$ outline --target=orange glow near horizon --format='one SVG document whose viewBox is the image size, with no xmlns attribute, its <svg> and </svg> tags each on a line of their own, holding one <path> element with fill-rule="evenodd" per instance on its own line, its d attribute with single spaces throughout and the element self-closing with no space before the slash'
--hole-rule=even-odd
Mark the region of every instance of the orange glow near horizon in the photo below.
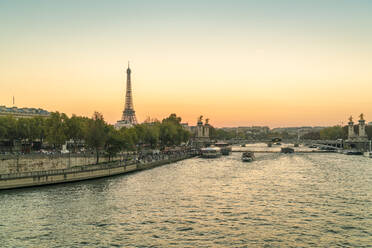
<svg viewBox="0 0 372 248">
<path fill-rule="evenodd" d="M 234 5 L 219 3 L 210 10 L 210 4 L 161 2 L 151 7 L 129 2 L 110 4 L 97 3 L 86 12 L 82 2 L 72 8 L 68 3 L 61 3 L 68 12 L 56 12 L 55 3 L 40 2 L 34 6 L 5 4 L 0 12 L 3 36 L 0 42 L 0 105 L 11 106 L 14 94 L 17 107 L 33 107 L 90 117 L 94 111 L 101 112 L 109 123 L 113 124 L 121 118 L 125 100 L 126 64 L 131 61 L 134 108 L 139 122 L 144 121 L 148 117 L 162 119 L 173 113 L 181 116 L 184 122 L 194 125 L 199 114 L 209 118 L 215 127 L 264 125 L 272 127 L 287 126 L 324 126 L 345 124 L 350 115 L 357 116 L 364 112 L 367 121 L 372 121 L 372 59 L 372 18 L 369 14 L 372 6 L 334 6 L 330 3 L 309 8 L 305 3 L 297 3 L 284 13 L 274 12 L 276 1 L 272 3 L 274 7 L 241 1 Z M 352 16 L 345 20 L 344 9 Z M 44 13 L 39 7 L 44 7 Z"/>
</svg>

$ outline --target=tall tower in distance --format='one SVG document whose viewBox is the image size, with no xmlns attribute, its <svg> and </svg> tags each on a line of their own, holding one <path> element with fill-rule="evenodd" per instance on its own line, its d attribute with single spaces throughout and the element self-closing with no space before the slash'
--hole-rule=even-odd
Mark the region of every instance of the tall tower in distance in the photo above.
<svg viewBox="0 0 372 248">
<path fill-rule="evenodd" d="M 134 109 L 131 82 L 131 70 L 128 61 L 127 76 L 126 94 L 125 101 L 125 106 L 124 110 L 122 114 L 122 119 L 117 122 L 115 126 L 115 127 L 119 129 L 122 127 L 129 127 L 137 124 L 137 121 Z"/>
</svg>

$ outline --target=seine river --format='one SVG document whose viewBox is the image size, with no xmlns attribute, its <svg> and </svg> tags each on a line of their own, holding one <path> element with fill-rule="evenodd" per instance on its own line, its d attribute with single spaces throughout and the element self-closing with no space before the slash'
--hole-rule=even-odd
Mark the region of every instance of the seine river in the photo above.
<svg viewBox="0 0 372 248">
<path fill-rule="evenodd" d="M 251 163 L 240 162 L 241 153 L 234 153 L 229 156 L 216 159 L 207 159 L 195 158 L 135 173 L 108 178 L 59 185 L 4 191 L 0 192 L 0 247 L 372 247 L 372 160 L 361 156 L 349 156 L 338 154 L 292 154 L 264 153 L 256 154 L 257 160 Z"/>
</svg>

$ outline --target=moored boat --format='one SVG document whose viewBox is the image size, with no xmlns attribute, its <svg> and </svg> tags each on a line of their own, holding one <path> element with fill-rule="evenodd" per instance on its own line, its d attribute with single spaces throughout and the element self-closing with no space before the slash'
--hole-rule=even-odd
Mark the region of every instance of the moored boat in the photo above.
<svg viewBox="0 0 372 248">
<path fill-rule="evenodd" d="M 372 158 L 372 142 L 370 139 L 369 144 L 369 151 L 363 153 L 365 154 L 363 154 L 365 157 Z"/>
<path fill-rule="evenodd" d="M 253 152 L 251 151 L 246 151 L 248 152 L 243 152 L 242 157 L 242 161 L 245 162 L 250 162 L 254 161 L 255 157 Z"/>
<path fill-rule="evenodd" d="M 363 155 L 363 153 L 361 151 L 357 150 L 345 150 L 344 153 L 346 155 Z"/>
<path fill-rule="evenodd" d="M 364 154 L 363 154 L 365 157 L 372 158 L 372 152 L 370 151 L 368 152 L 364 152 Z"/>
<path fill-rule="evenodd" d="M 221 150 L 222 155 L 229 155 L 232 150 L 232 148 L 228 143 L 222 142 L 218 142 L 214 144 L 216 145 L 215 146 L 220 148 Z"/>
<path fill-rule="evenodd" d="M 281 149 L 281 153 L 286 153 L 284 154 L 290 153 L 294 153 L 294 149 L 289 147 L 284 147 L 282 148 Z"/>
<path fill-rule="evenodd" d="M 205 148 L 202 148 L 201 151 L 201 157 L 204 158 L 216 158 L 221 156 L 222 155 L 221 150 L 219 147 L 209 147 Z"/>
</svg>

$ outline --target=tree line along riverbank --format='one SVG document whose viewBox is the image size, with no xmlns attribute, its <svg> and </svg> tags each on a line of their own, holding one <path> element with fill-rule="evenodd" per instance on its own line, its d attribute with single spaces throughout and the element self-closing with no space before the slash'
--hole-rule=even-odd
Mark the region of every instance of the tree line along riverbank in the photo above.
<svg viewBox="0 0 372 248">
<path fill-rule="evenodd" d="M 122 151 L 137 151 L 143 148 L 158 149 L 163 149 L 166 147 L 177 146 L 189 140 L 191 134 L 181 126 L 181 118 L 174 113 L 161 121 L 155 120 L 148 120 L 141 124 L 128 128 L 115 129 L 113 125 L 107 123 L 101 113 L 95 112 L 91 118 L 73 115 L 69 118 L 65 113 L 53 112 L 48 118 L 38 117 L 17 119 L 11 116 L 0 117 L 0 134 L 1 148 L 3 152 L 10 153 L 18 152 L 27 153 L 39 151 L 44 147 L 51 151 L 57 152 L 61 151 L 62 145 L 71 140 L 71 145 L 70 150 L 76 152 L 82 149 L 89 149 L 95 152 L 97 164 L 102 153 L 106 156 L 110 158 Z M 16 144 L 20 144 L 21 149 L 16 151 Z"/>
</svg>

